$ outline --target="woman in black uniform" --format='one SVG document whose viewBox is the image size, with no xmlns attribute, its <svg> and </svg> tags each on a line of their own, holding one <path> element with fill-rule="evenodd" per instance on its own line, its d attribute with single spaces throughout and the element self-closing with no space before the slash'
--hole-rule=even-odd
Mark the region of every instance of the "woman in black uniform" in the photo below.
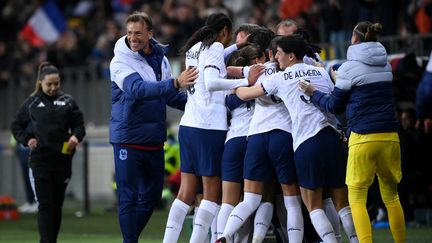
<svg viewBox="0 0 432 243">
<path fill-rule="evenodd" d="M 66 188 L 71 176 L 71 162 L 76 147 L 85 135 L 83 116 L 74 99 L 70 96 L 60 91 L 60 75 L 58 69 L 50 63 L 42 63 L 39 67 L 35 90 L 23 104 L 17 112 L 11 126 L 12 132 L 17 141 L 27 146 L 31 149 L 29 161 L 29 165 L 33 173 L 37 200 L 39 204 L 38 219 L 38 225 L 41 243 L 55 243 L 60 229 L 62 214 L 62 207 Z"/>
</svg>

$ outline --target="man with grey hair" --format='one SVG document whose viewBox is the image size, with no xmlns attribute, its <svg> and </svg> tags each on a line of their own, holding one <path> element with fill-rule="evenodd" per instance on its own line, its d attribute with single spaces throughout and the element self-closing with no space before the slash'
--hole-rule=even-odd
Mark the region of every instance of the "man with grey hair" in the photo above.
<svg viewBox="0 0 432 243">
<path fill-rule="evenodd" d="M 286 36 L 291 35 L 298 29 L 298 24 L 293 20 L 289 19 L 285 19 L 278 23 L 278 24 L 276 27 L 276 31 L 277 35 L 282 35 Z"/>
</svg>

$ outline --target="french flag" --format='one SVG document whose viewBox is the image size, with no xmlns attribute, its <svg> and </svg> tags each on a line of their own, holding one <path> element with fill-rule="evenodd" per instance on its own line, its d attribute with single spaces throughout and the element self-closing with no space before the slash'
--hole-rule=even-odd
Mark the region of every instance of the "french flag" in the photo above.
<svg viewBox="0 0 432 243">
<path fill-rule="evenodd" d="M 50 44 L 54 42 L 65 32 L 67 27 L 65 19 L 61 12 L 54 1 L 50 0 L 44 3 L 41 7 L 39 7 L 31 17 L 24 28 L 20 33 L 21 37 L 28 41 L 33 47 L 41 47 L 46 44 Z"/>
</svg>

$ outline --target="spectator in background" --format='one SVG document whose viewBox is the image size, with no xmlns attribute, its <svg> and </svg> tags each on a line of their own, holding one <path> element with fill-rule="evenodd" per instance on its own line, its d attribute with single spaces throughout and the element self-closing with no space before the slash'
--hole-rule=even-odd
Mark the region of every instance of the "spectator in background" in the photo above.
<svg viewBox="0 0 432 243">
<path fill-rule="evenodd" d="M 47 59 L 52 60 L 53 63 L 60 67 L 73 66 L 83 66 L 87 57 L 90 53 L 87 47 L 87 43 L 83 43 L 84 37 L 79 35 L 74 31 L 68 30 L 61 36 L 57 42 L 55 42 L 54 48 L 47 51 Z"/>
<path fill-rule="evenodd" d="M 385 0 L 383 1 L 375 1 L 376 5 L 373 11 L 375 15 L 375 20 L 381 23 L 385 27 L 380 35 L 384 36 L 393 35 L 397 34 L 397 29 L 400 22 L 398 18 L 399 12 L 404 6 L 408 1 L 399 1 Z"/>
<path fill-rule="evenodd" d="M 334 45 L 334 58 L 338 59 L 343 58 L 344 49 L 343 42 L 346 41 L 346 37 L 345 32 L 343 28 L 343 20 L 342 15 L 344 10 L 343 6 L 343 1 L 339 0 L 328 0 L 325 4 L 321 10 L 325 28 L 328 33 L 328 41 Z"/>
<path fill-rule="evenodd" d="M 417 1 L 418 6 L 417 10 L 415 14 L 415 22 L 418 32 L 422 34 L 426 34 L 430 32 L 432 27 L 432 22 L 431 18 L 432 14 L 432 1 L 428 0 L 423 0 L 425 1 Z"/>
<path fill-rule="evenodd" d="M 1 88 L 7 85 L 8 80 L 11 78 L 11 66 L 10 58 L 9 54 L 7 50 L 7 46 L 5 42 L 4 41 L 0 41 L 0 88 Z"/>
<path fill-rule="evenodd" d="M 307 28 L 313 36 L 313 43 L 326 42 L 331 32 L 339 31 L 340 26 L 331 24 L 334 28 L 329 26 L 323 31 L 318 31 L 321 22 L 332 23 L 338 17 L 327 11 L 327 1 L 282 1 L 276 0 L 254 1 L 247 1 L 251 6 L 248 14 L 243 8 L 240 15 L 237 1 L 223 1 L 219 0 L 209 1 L 176 1 L 172 0 L 158 1 L 97 1 L 57 1 L 60 9 L 66 18 L 69 26 L 76 36 L 79 49 L 71 48 L 71 51 L 64 51 L 57 44 L 46 46 L 40 49 L 34 49 L 39 57 L 38 62 L 48 59 L 58 66 L 85 66 L 93 61 L 91 57 L 93 48 L 102 32 L 106 22 L 114 20 L 120 23 L 124 21 L 129 13 L 135 10 L 143 10 L 148 13 L 163 26 L 166 20 L 168 26 L 176 22 L 179 35 L 165 43 L 173 46 L 173 51 L 168 54 L 169 58 L 178 55 L 177 48 L 184 44 L 188 36 L 201 26 L 203 21 L 208 14 L 217 11 L 232 12 L 233 19 L 236 23 L 235 28 L 242 21 L 237 19 L 249 16 L 246 22 L 273 28 L 281 19 L 290 18 L 296 21 L 299 26 Z M 362 2 L 375 2 L 375 7 L 369 8 L 370 13 L 367 15 L 378 19 L 383 18 L 391 24 L 391 30 L 396 25 L 402 35 L 418 33 L 415 21 L 419 7 L 416 1 L 400 1 L 393 3 L 393 1 L 352 1 L 328 0 L 328 2 L 340 2 L 343 10 L 339 13 L 341 17 L 340 23 L 345 34 L 345 39 L 348 40 L 352 28 L 359 20 L 359 9 L 367 6 Z M 5 41 L 8 50 L 14 49 L 18 42 L 16 33 L 6 30 L 11 29 L 21 29 L 40 1 L 34 1 L 30 4 L 23 0 L 5 1 L 0 3 L 0 40 Z M 424 21 L 430 21 L 431 1 L 422 1 Z M 274 14 L 278 11 L 279 5 L 284 8 L 285 15 L 281 16 Z M 19 62 L 30 59 L 26 55 L 21 55 Z M 161 30 L 155 27 L 155 32 L 161 37 Z M 397 16 L 388 19 L 386 11 L 392 16 Z M 60 44 L 66 50 L 66 44 Z M 69 38 L 74 39 L 73 35 L 69 34 Z M 386 7 L 391 3 L 391 9 Z M 394 33 L 394 29 L 388 33 Z"/>
<path fill-rule="evenodd" d="M 396 58 L 393 62 L 394 67 L 393 72 L 393 91 L 395 96 L 398 101 L 406 101 L 410 102 L 415 103 L 416 91 L 418 85 L 421 79 L 423 70 L 416 61 L 417 57 L 413 51 L 407 51 L 403 57 L 398 60 Z"/>
<path fill-rule="evenodd" d="M 236 1 L 228 0 L 230 1 L 225 0 L 224 3 L 226 7 L 232 11 L 232 16 L 236 16 L 233 19 L 233 26 L 234 28 L 238 28 L 241 24 L 246 23 L 247 23 L 253 9 L 254 1 L 246 0 L 234 0 Z M 260 9 L 264 9 L 266 8 L 262 8 Z"/>
<path fill-rule="evenodd" d="M 166 105 L 183 110 L 188 97 L 178 89 L 187 87 L 193 84 L 198 75 L 196 69 L 187 69 L 176 79 L 172 78 L 170 65 L 165 55 L 165 48 L 153 38 L 153 21 L 145 12 L 137 12 L 130 15 L 126 21 L 127 34 L 117 41 L 114 48 L 114 56 L 110 64 L 112 104 L 110 127 L 110 142 L 114 147 L 115 174 L 119 199 L 119 208 L 118 215 L 124 243 L 136 243 L 142 230 L 143 230 L 151 216 L 154 208 L 160 202 L 164 181 L 164 155 L 163 146 L 166 139 Z"/>
<path fill-rule="evenodd" d="M 312 6 L 314 2 L 314 0 L 282 0 L 280 1 L 279 10 L 279 17 L 282 19 L 294 19 L 300 15 L 301 13 L 309 11 Z"/>
<path fill-rule="evenodd" d="M 167 56 L 174 56 L 178 55 L 181 43 L 176 40 L 181 40 L 182 38 L 183 33 L 179 30 L 178 25 L 179 27 L 179 22 L 174 18 L 164 18 L 163 21 L 160 26 L 161 32 L 161 38 L 158 40 L 162 43 L 172 43 L 168 46 L 167 50 L 168 48 Z"/>
<path fill-rule="evenodd" d="M 427 66 L 422 79 L 417 89 L 416 102 L 416 113 L 417 117 L 416 128 L 422 130 L 425 134 L 432 133 L 432 52 L 431 52 Z"/>
<path fill-rule="evenodd" d="M 280 22 L 280 18 L 274 13 L 278 13 L 279 4 L 279 0 L 265 0 L 263 1 L 254 1 L 254 3 L 252 13 L 256 13 L 255 15 L 251 14 L 248 21 L 245 22 L 258 24 L 261 26 L 269 28 L 273 31 L 275 30 L 275 26 Z M 255 16 L 259 13 L 263 13 L 261 17 Z M 256 21 L 257 18 L 263 22 L 260 22 Z"/>
<path fill-rule="evenodd" d="M 164 15 L 161 19 L 160 32 L 161 39 L 159 40 L 163 43 L 169 43 L 169 50 L 167 54 L 169 56 L 176 56 L 180 55 L 180 50 L 182 45 L 186 42 L 187 38 L 193 34 L 193 32 L 201 26 L 204 21 L 197 16 L 198 14 L 195 10 L 196 6 L 191 3 L 178 1 L 166 0 L 160 8 Z"/>
<path fill-rule="evenodd" d="M 92 49 L 90 57 L 90 61 L 92 65 L 93 65 L 97 68 L 101 75 L 105 79 L 109 79 L 110 75 L 109 70 L 109 62 L 113 56 L 113 52 L 112 51 L 117 40 L 121 35 L 121 27 L 113 20 L 108 20 L 105 25 L 105 29 L 103 33 L 97 38 L 96 45 Z"/>
<path fill-rule="evenodd" d="M 29 162 L 34 178 L 36 197 L 39 203 L 38 214 L 38 225 L 41 243 L 56 243 L 62 219 L 62 207 L 65 195 L 65 191 L 72 174 L 71 162 L 77 145 L 81 142 L 85 135 L 83 116 L 74 99 L 60 90 L 60 74 L 57 68 L 49 63 L 42 63 L 39 67 L 35 90 L 23 104 L 17 112 L 11 127 L 12 132 L 17 141 L 29 147 L 31 151 Z M 30 125 L 31 131 L 27 130 Z"/>
<path fill-rule="evenodd" d="M 401 110 L 399 120 L 400 118 L 401 128 L 399 134 L 401 149 L 401 165 L 403 176 L 399 187 L 400 191 L 400 197 L 401 203 L 404 209 L 405 217 L 408 222 L 414 220 L 413 213 L 415 206 L 415 200 L 414 195 L 422 192 L 419 188 L 424 187 L 424 184 L 419 182 L 425 178 L 421 178 L 424 172 L 419 173 L 418 168 L 421 162 L 421 154 L 417 152 L 421 146 L 419 138 L 419 131 L 415 129 L 415 111 L 412 107 Z"/>
<path fill-rule="evenodd" d="M 421 81 L 417 88 L 416 105 L 416 118 L 417 116 L 416 127 L 420 133 L 420 143 L 421 147 L 419 149 L 422 159 L 421 163 L 418 167 L 422 173 L 421 177 L 425 179 L 425 183 L 421 183 L 425 186 L 424 195 L 420 196 L 425 196 L 426 206 L 431 207 L 432 205 L 432 199 L 431 195 L 432 185 L 432 180 L 429 173 L 432 169 L 432 165 L 430 162 L 430 158 L 432 157 L 432 153 L 430 148 L 432 147 L 432 52 L 431 52 L 428 63 L 425 70 Z"/>
</svg>

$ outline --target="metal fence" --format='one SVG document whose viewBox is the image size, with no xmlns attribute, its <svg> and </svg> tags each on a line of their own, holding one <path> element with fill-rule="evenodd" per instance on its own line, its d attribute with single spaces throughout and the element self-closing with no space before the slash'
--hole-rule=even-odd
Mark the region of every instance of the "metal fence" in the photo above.
<svg viewBox="0 0 432 243">
<path fill-rule="evenodd" d="M 110 108 L 110 82 L 99 77 L 97 70 L 89 67 L 81 67 L 77 68 L 65 68 L 61 70 L 62 78 L 61 86 L 63 91 L 72 95 L 76 100 L 80 108 L 83 112 L 86 123 L 92 123 L 95 125 L 103 125 L 108 123 Z M 19 107 L 34 89 L 35 77 L 32 81 L 23 76 L 17 75 L 7 83 L 0 90 L 2 109 L 0 109 L 0 129 L 8 129 L 14 114 Z"/>
</svg>

